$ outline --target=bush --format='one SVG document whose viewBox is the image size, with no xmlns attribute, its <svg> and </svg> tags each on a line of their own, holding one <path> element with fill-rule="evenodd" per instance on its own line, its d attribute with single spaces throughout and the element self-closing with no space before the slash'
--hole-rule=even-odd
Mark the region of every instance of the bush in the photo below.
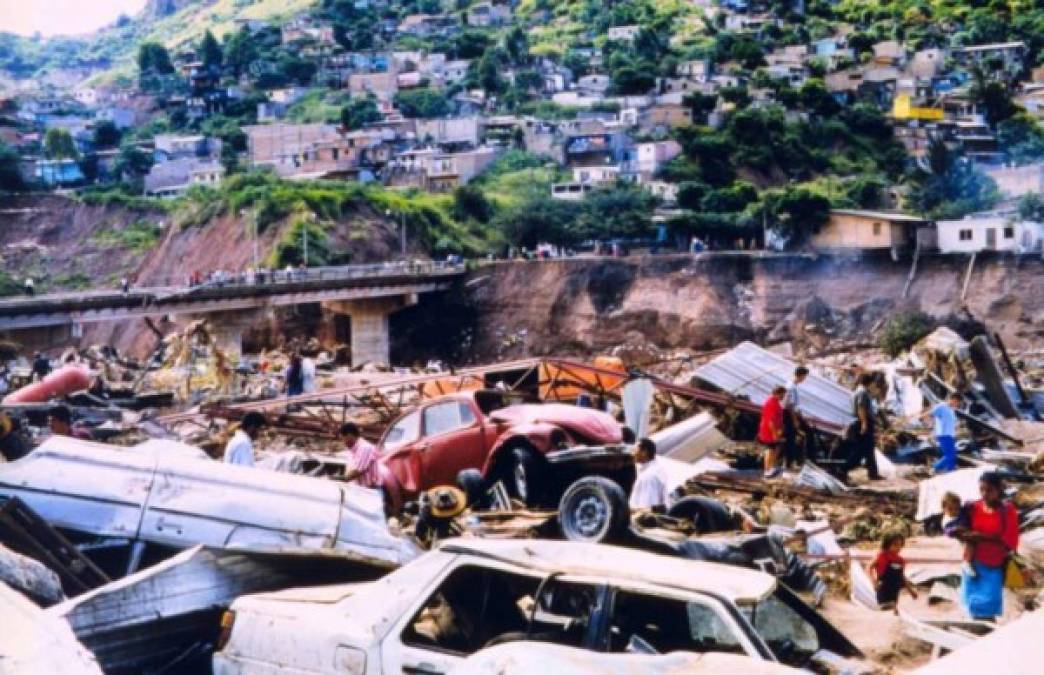
<svg viewBox="0 0 1044 675">
<path fill-rule="evenodd" d="M 935 320 L 925 313 L 918 311 L 908 311 L 899 313 L 885 322 L 878 337 L 878 346 L 890 356 L 894 358 L 907 351 L 918 341 L 930 333 L 936 326 Z"/>
</svg>

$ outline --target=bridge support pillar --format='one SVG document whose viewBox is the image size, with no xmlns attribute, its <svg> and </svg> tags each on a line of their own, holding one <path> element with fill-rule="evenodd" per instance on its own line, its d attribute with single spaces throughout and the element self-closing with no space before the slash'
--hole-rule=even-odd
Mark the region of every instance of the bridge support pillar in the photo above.
<svg viewBox="0 0 1044 675">
<path fill-rule="evenodd" d="M 257 310 L 235 310 L 207 314 L 200 317 L 206 319 L 208 331 L 216 346 L 224 352 L 233 362 L 237 362 L 242 353 L 244 332 L 258 323 L 262 318 L 262 312 Z"/>
<path fill-rule="evenodd" d="M 339 314 L 345 314 L 350 317 L 351 331 L 351 360 L 353 365 L 361 365 L 367 363 L 390 365 L 390 343 L 389 316 L 396 311 L 416 304 L 418 299 L 417 294 L 408 294 L 400 296 L 344 301 L 333 301 L 323 304 L 327 309 Z"/>
</svg>

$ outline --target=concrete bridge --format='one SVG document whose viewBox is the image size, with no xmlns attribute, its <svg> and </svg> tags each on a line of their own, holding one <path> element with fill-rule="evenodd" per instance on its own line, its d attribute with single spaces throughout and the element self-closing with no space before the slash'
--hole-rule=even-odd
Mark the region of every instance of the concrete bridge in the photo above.
<svg viewBox="0 0 1044 675">
<path fill-rule="evenodd" d="M 269 272 L 263 276 L 245 277 L 241 275 L 224 281 L 213 281 L 193 286 L 164 285 L 132 288 L 126 293 L 116 290 L 40 295 L 0 300 L 0 335 L 50 328 L 69 328 L 75 336 L 87 323 L 120 321 L 144 317 L 183 316 L 208 319 L 215 340 L 231 353 L 241 354 L 243 331 L 261 319 L 262 313 L 270 307 L 318 303 L 336 313 L 350 316 L 352 358 L 355 363 L 372 362 L 388 364 L 389 360 L 388 316 L 395 311 L 416 304 L 419 294 L 446 289 L 466 272 L 464 265 L 435 262 L 394 262 L 375 265 L 363 265 Z"/>
</svg>

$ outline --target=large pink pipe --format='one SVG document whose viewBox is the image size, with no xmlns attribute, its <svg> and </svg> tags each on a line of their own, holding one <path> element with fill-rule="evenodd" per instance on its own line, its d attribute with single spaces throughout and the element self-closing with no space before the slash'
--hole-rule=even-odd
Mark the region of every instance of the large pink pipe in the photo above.
<svg viewBox="0 0 1044 675">
<path fill-rule="evenodd" d="M 42 403 L 54 398 L 66 395 L 89 388 L 90 382 L 90 375 L 87 369 L 76 365 L 67 365 L 53 372 L 40 381 L 23 387 L 3 398 L 3 404 Z"/>
</svg>

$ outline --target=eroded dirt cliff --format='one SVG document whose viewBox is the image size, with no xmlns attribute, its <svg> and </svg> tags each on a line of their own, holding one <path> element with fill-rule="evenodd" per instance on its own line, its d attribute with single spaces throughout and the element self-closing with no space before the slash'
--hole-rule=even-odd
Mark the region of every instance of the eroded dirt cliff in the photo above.
<svg viewBox="0 0 1044 675">
<path fill-rule="evenodd" d="M 888 316 L 905 309 L 919 309 L 936 317 L 967 317 L 961 306 L 1017 348 L 1044 335 L 1044 261 L 999 255 L 979 257 L 972 272 L 964 304 L 959 300 L 969 259 L 962 256 L 924 256 L 906 298 L 903 293 L 910 267 L 909 261 L 894 262 L 885 256 L 844 257 L 797 255 L 765 256 L 706 254 L 699 257 L 671 256 L 611 260 L 577 259 L 539 263 L 507 263 L 488 266 L 475 273 L 469 288 L 476 315 L 474 334 L 476 361 L 530 354 L 573 353 L 583 355 L 607 351 L 619 346 L 706 349 L 729 346 L 742 339 L 808 341 L 810 334 L 867 340 Z"/>
</svg>

